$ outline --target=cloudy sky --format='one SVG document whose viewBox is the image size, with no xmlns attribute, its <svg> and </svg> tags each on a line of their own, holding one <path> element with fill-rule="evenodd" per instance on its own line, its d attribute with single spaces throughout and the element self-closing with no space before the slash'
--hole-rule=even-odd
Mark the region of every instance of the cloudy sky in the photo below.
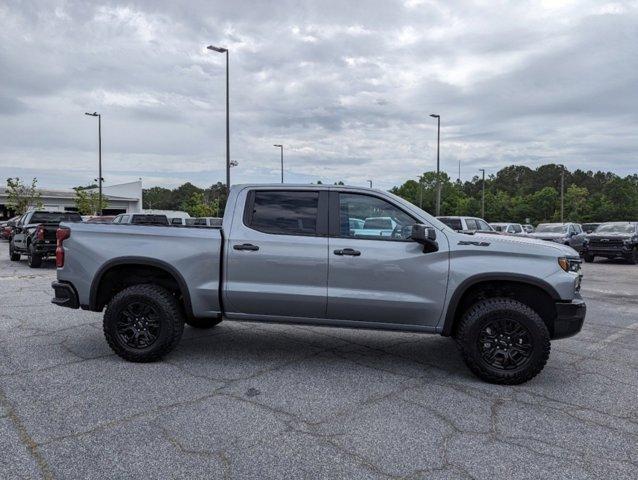
<svg viewBox="0 0 638 480">
<path fill-rule="evenodd" d="M 63 188 L 91 182 L 97 175 L 97 120 L 84 115 L 84 111 L 103 113 L 103 166 L 107 185 L 141 177 L 146 185 L 174 186 L 188 180 L 202 187 L 224 179 L 225 147 L 224 56 L 204 49 L 209 43 L 230 48 L 231 100 L 231 158 L 240 164 L 232 169 L 233 182 L 279 182 L 279 158 L 275 143 L 285 144 L 286 180 L 306 183 L 319 180 L 363 185 L 371 178 L 378 187 L 389 188 L 436 166 L 436 122 L 428 114 L 441 114 L 441 167 L 456 179 L 460 160 L 462 178 L 469 179 L 483 166 L 492 172 L 513 162 L 534 167 L 547 162 L 563 163 L 572 168 L 609 170 L 625 175 L 638 172 L 638 2 L 572 1 L 389 1 L 218 1 L 74 2 L 2 0 L 0 12 L 0 182 L 7 176 L 38 177 L 41 186 Z"/>
</svg>

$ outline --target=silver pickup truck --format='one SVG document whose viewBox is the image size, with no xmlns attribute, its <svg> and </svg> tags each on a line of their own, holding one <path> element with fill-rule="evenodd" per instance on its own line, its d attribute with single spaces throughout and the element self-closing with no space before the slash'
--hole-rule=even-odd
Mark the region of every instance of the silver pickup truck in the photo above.
<svg viewBox="0 0 638 480">
<path fill-rule="evenodd" d="M 390 193 L 370 189 L 314 185 L 244 185 L 231 188 L 221 229 L 198 229 L 95 224 L 62 224 L 57 234 L 57 281 L 53 283 L 56 305 L 104 312 L 104 332 L 109 345 L 120 356 L 131 361 L 153 361 L 169 353 L 180 340 L 185 323 L 196 328 L 212 328 L 223 319 L 431 333 L 454 337 L 469 368 L 483 380 L 503 384 L 521 384 L 541 372 L 550 353 L 550 341 L 577 333 L 582 328 L 586 307 L 579 293 L 581 278 L 579 257 L 571 247 L 525 238 L 457 233 L 422 210 Z M 378 218 L 391 219 L 382 230 L 376 223 Z"/>
</svg>

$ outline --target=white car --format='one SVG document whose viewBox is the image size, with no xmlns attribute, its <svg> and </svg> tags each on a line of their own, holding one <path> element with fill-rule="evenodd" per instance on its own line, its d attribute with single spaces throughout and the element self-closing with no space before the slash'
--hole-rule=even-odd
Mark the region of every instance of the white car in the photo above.
<svg viewBox="0 0 638 480">
<path fill-rule="evenodd" d="M 494 230 L 505 234 L 516 235 L 527 235 L 527 231 L 525 229 L 522 224 L 516 223 L 490 223 Z"/>
<path fill-rule="evenodd" d="M 495 233 L 494 229 L 484 220 L 477 217 L 455 216 L 441 216 L 436 218 L 455 231 L 463 233 L 473 233 L 477 232 L 484 233 Z"/>
</svg>

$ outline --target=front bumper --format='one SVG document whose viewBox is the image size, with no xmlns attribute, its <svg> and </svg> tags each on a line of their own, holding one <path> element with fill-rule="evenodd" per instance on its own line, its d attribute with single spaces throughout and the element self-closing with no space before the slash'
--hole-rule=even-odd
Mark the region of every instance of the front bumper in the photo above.
<svg viewBox="0 0 638 480">
<path fill-rule="evenodd" d="M 69 283 L 57 282 L 57 281 L 52 283 L 52 288 L 54 289 L 55 295 L 51 302 L 56 305 L 70 308 L 79 309 L 79 302 L 77 294 L 73 286 Z"/>
<path fill-rule="evenodd" d="M 552 339 L 558 339 L 572 336 L 581 331 L 586 313 L 586 305 L 583 299 L 579 297 L 569 302 L 556 302 L 556 308 L 557 314 L 553 330 Z"/>
<path fill-rule="evenodd" d="M 612 246 L 608 247 L 592 246 L 588 246 L 583 249 L 585 254 L 590 254 L 594 256 L 619 257 L 627 257 L 631 255 L 633 247 L 631 246 L 624 245 L 620 246 Z"/>
</svg>

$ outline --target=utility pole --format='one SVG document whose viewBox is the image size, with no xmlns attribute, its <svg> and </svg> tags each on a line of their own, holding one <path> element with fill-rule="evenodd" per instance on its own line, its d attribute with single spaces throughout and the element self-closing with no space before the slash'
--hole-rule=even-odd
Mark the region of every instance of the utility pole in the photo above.
<svg viewBox="0 0 638 480">
<path fill-rule="evenodd" d="M 225 53 L 226 57 L 226 178 L 227 196 L 230 190 L 230 169 L 231 165 L 230 156 L 229 127 L 229 52 L 227 48 L 216 47 L 211 45 L 208 45 L 207 49 L 221 53 Z"/>
<path fill-rule="evenodd" d="M 100 217 L 102 214 L 102 207 L 103 203 L 102 198 L 102 183 L 103 179 L 102 174 L 101 149 L 101 114 L 96 113 L 98 112 L 90 113 L 86 112 L 85 115 L 89 116 L 98 117 L 98 179 L 98 212 L 96 212 Z"/>
<path fill-rule="evenodd" d="M 436 189 L 437 187 L 436 196 L 436 216 L 440 216 L 441 192 L 440 167 L 440 115 L 436 114 L 432 114 L 429 116 L 437 119 L 437 172 Z"/>
<path fill-rule="evenodd" d="M 482 210 L 481 216 L 482 214 L 481 218 L 485 219 L 485 169 L 480 169 L 482 172 L 482 200 L 481 205 L 482 203 L 481 212 Z"/>
<path fill-rule="evenodd" d="M 459 158 L 458 178 L 458 182 L 460 183 L 461 179 L 460 180 L 461 174 L 461 161 Z"/>
<path fill-rule="evenodd" d="M 284 181 L 284 171 L 283 152 L 283 144 L 275 144 L 272 146 L 280 148 L 281 158 L 281 182 L 283 185 Z"/>
<path fill-rule="evenodd" d="M 564 223 L 564 176 L 565 170 L 563 164 L 561 172 L 561 223 Z"/>
</svg>

